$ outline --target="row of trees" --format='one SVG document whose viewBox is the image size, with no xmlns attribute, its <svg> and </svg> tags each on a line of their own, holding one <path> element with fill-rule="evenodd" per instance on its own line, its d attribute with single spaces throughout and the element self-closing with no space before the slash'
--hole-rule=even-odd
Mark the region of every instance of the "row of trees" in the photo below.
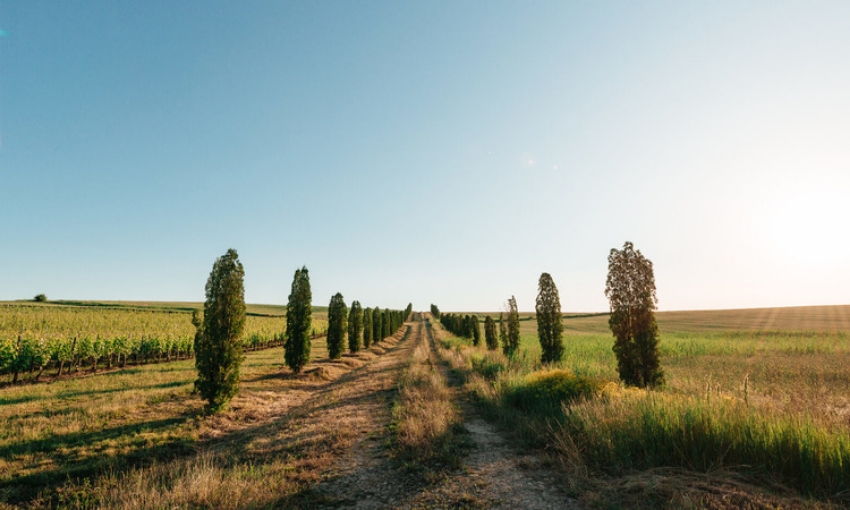
<svg viewBox="0 0 850 510">
<path fill-rule="evenodd" d="M 351 354 L 359 351 L 362 345 L 368 348 L 371 344 L 391 335 L 400 328 L 410 315 L 412 311 L 412 303 L 404 310 L 379 309 L 379 307 L 362 309 L 359 301 L 353 301 L 350 311 L 347 307 L 341 293 L 337 293 L 331 299 L 328 312 L 329 320 L 327 342 L 330 359 L 340 359 L 344 349 L 346 334 L 348 338 L 348 347 Z"/>
<path fill-rule="evenodd" d="M 226 254 L 216 260 L 207 283 L 203 318 L 195 316 L 196 335 L 194 340 L 198 376 L 195 387 L 207 402 L 207 411 L 214 412 L 222 409 L 238 391 L 239 369 L 243 356 L 241 337 L 244 328 L 246 312 L 244 298 L 244 270 L 234 249 L 229 249 Z M 337 293 L 331 299 L 328 312 L 327 344 L 330 359 L 341 358 L 346 335 L 350 352 L 358 352 L 361 344 L 367 347 L 391 335 L 401 327 L 412 311 L 412 303 L 404 310 L 381 309 L 377 307 L 362 309 L 359 301 L 354 301 L 349 311 L 341 294 Z M 311 358 L 312 296 L 308 269 L 303 267 L 295 271 L 288 300 L 284 346 L 286 364 L 294 373 L 299 373 Z"/>
<path fill-rule="evenodd" d="M 652 262 L 643 256 L 630 242 L 626 242 L 622 250 L 612 249 L 608 258 L 609 267 L 605 291 L 610 303 L 609 326 L 615 338 L 613 350 L 617 359 L 619 376 L 625 384 L 642 387 L 656 387 L 663 384 L 663 371 L 660 366 L 658 330 L 654 313 L 657 306 L 656 290 Z M 562 314 L 558 290 L 550 274 L 542 273 L 538 282 L 538 293 L 535 307 L 538 335 L 542 353 L 541 360 L 544 364 L 560 363 L 564 355 Z M 508 300 L 507 321 L 502 313 L 498 320 L 500 340 L 504 354 L 510 357 L 517 352 L 519 345 L 519 320 L 515 297 Z M 459 315 L 450 313 L 441 315 L 440 320 L 446 329 L 455 335 L 472 339 L 474 346 L 479 344 L 480 334 L 477 317 L 473 315 Z M 496 323 L 488 314 L 485 318 L 485 341 L 488 349 L 494 350 L 499 346 L 496 337 Z M 431 305 L 432 315 L 438 316 L 439 310 L 435 305 Z"/>
<path fill-rule="evenodd" d="M 497 323 L 490 315 L 485 316 L 484 323 L 484 338 L 486 347 L 490 350 L 496 350 L 501 343 L 503 353 L 507 356 L 512 357 L 518 351 L 520 334 L 520 323 L 518 310 L 515 298 L 512 296 L 508 301 L 506 313 L 500 313 Z M 480 321 L 476 315 L 465 315 L 449 313 L 440 315 L 440 322 L 448 331 L 457 336 L 470 339 L 476 347 L 480 344 L 481 337 Z M 498 337 L 495 329 L 498 322 Z M 437 308 L 432 304 L 432 309 Z"/>
</svg>

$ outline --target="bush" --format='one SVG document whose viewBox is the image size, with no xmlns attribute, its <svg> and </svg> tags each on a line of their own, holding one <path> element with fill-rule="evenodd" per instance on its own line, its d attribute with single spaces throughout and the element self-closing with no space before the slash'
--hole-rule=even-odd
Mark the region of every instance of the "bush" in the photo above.
<svg viewBox="0 0 850 510">
<path fill-rule="evenodd" d="M 487 356 L 473 355 L 470 360 L 474 371 L 486 379 L 490 381 L 496 380 L 499 374 L 506 370 L 507 367 L 500 361 L 496 360 L 491 357 Z"/>
<path fill-rule="evenodd" d="M 42 293 L 35 296 L 33 300 L 34 300 L 34 302 L 42 303 L 47 302 L 47 298 L 45 294 Z"/>
<path fill-rule="evenodd" d="M 531 374 L 516 384 L 509 387 L 505 393 L 505 398 L 511 406 L 527 413 L 548 416 L 564 416 L 564 405 L 569 405 L 579 399 L 591 397 L 601 389 L 602 385 L 597 381 L 575 375 L 567 370 L 556 369 Z"/>
</svg>

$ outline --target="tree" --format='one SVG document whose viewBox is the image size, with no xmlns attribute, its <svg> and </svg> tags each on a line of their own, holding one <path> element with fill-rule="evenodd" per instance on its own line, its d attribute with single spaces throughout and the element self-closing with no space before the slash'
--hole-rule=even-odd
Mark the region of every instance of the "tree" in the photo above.
<svg viewBox="0 0 850 510">
<path fill-rule="evenodd" d="M 208 402 L 206 407 L 209 412 L 215 412 L 222 409 L 238 391 L 239 375 L 239 367 L 243 357 L 241 337 L 246 321 L 246 308 L 244 298 L 244 271 L 235 249 L 229 249 L 226 254 L 216 260 L 206 285 L 206 297 L 202 324 L 196 325 L 196 367 L 198 371 L 198 378 L 195 383 L 195 387 Z"/>
<path fill-rule="evenodd" d="M 337 293 L 331 299 L 328 310 L 327 346 L 330 359 L 339 359 L 344 349 L 344 343 L 347 326 L 347 308 L 341 293 Z"/>
<path fill-rule="evenodd" d="M 372 326 L 373 330 L 373 344 L 377 344 L 379 342 L 383 339 L 382 335 L 382 310 L 378 307 L 373 308 L 373 322 Z"/>
<path fill-rule="evenodd" d="M 503 348 L 503 352 L 505 352 L 505 347 L 508 341 L 507 326 L 504 316 L 504 313 L 500 313 L 499 318 L 499 336 L 501 344 Z"/>
<path fill-rule="evenodd" d="M 472 337 L 473 343 L 474 346 L 478 346 L 480 342 L 481 337 L 481 333 L 479 320 L 476 315 L 472 315 L 470 320 Z"/>
<path fill-rule="evenodd" d="M 657 306 L 656 290 L 652 262 L 645 258 L 639 250 L 634 250 L 632 242 L 626 242 L 622 250 L 612 249 L 608 258 L 609 267 L 605 293 L 610 302 L 610 312 L 609 325 L 615 338 L 614 351 L 617 358 L 619 375 L 625 384 L 640 387 L 657 387 L 663 384 L 663 371 L 660 366 L 660 355 L 658 347 L 658 331 L 654 312 Z"/>
<path fill-rule="evenodd" d="M 506 340 L 503 344 L 503 351 L 506 356 L 511 357 L 517 352 L 519 345 L 519 334 L 520 330 L 518 309 L 514 295 L 508 301 L 507 333 Z"/>
<path fill-rule="evenodd" d="M 492 317 L 488 315 L 485 318 L 484 324 L 485 336 L 485 342 L 489 350 L 494 350 L 498 348 L 498 339 L 496 331 L 496 326 L 494 321 Z"/>
<path fill-rule="evenodd" d="M 363 312 L 363 347 L 368 349 L 372 343 L 373 333 L 373 313 L 372 309 L 367 307 Z"/>
<path fill-rule="evenodd" d="M 393 332 L 391 329 L 391 312 L 388 308 L 383 310 L 382 325 L 382 339 L 389 337 Z"/>
<path fill-rule="evenodd" d="M 33 298 L 34 302 L 38 302 L 42 303 L 47 302 L 47 298 L 45 294 L 41 293 L 42 294 L 38 294 Z"/>
<path fill-rule="evenodd" d="M 539 289 L 536 304 L 536 315 L 539 341 L 542 349 L 542 363 L 555 363 L 562 360 L 564 349 L 562 338 L 563 326 L 561 320 L 561 308 L 557 288 L 550 274 L 543 272 L 539 279 Z"/>
<path fill-rule="evenodd" d="M 295 272 L 288 301 L 287 312 L 287 321 L 285 343 L 285 359 L 287 366 L 296 373 L 300 372 L 310 359 L 311 343 L 310 337 L 312 322 L 312 295 L 307 267 L 303 267 Z"/>
<path fill-rule="evenodd" d="M 352 302 L 349 312 L 348 325 L 348 343 L 350 352 L 355 353 L 359 351 L 361 346 L 361 339 L 363 320 L 363 314 L 360 302 L 356 300 Z"/>
</svg>

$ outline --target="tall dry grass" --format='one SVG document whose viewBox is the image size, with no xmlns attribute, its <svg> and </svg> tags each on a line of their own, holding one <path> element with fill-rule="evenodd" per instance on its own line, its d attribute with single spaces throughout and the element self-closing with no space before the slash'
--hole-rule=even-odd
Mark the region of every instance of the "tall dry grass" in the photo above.
<svg viewBox="0 0 850 510">
<path fill-rule="evenodd" d="M 414 349 L 409 366 L 402 374 L 398 383 L 398 393 L 393 406 L 393 424 L 397 454 L 411 466 L 437 465 L 447 467 L 457 467 L 460 461 L 458 435 L 461 429 L 461 420 L 459 411 L 453 400 L 452 393 L 443 374 L 433 358 L 427 330 L 423 323 L 418 323 L 420 341 Z"/>
</svg>

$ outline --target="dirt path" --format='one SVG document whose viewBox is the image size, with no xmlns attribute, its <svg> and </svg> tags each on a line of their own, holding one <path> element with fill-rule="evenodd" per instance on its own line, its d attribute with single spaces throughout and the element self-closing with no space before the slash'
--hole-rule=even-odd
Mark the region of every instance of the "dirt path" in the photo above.
<svg viewBox="0 0 850 510">
<path fill-rule="evenodd" d="M 462 411 L 463 423 L 471 444 L 462 472 L 447 477 L 439 484 L 414 499 L 409 507 L 454 508 L 521 509 L 572 509 L 581 507 L 564 492 L 562 479 L 552 468 L 548 468 L 539 456 L 514 451 L 496 428 L 481 418 L 474 406 L 470 404 L 444 364 L 440 363 L 441 370 L 454 389 L 455 397 Z M 432 331 L 429 326 L 426 330 L 433 357 L 439 359 Z"/>
<path fill-rule="evenodd" d="M 365 423 L 369 423 L 368 434 L 362 433 L 356 444 L 337 464 L 334 472 L 330 473 L 326 481 L 313 489 L 314 501 L 335 508 L 377 509 L 400 507 L 422 488 L 423 482 L 412 479 L 404 473 L 390 455 L 389 443 L 391 439 L 389 427 L 392 419 L 390 406 L 386 399 L 380 403 L 369 392 L 381 392 L 394 395 L 398 378 L 409 362 L 413 349 L 425 340 L 424 325 L 421 319 L 414 322 L 403 349 L 398 349 L 368 367 L 368 387 L 345 389 L 361 394 L 362 411 L 367 411 L 370 416 Z"/>
<path fill-rule="evenodd" d="M 433 508 L 554 509 L 579 508 L 561 489 L 558 477 L 535 456 L 519 454 L 511 449 L 498 431 L 479 416 L 457 388 L 454 393 L 462 411 L 470 448 L 462 469 L 452 473 L 417 475 L 407 473 L 390 457 L 386 444 L 389 438 L 384 432 L 391 419 L 389 408 L 368 404 L 369 412 L 373 418 L 371 440 L 361 440 L 337 465 L 337 471 L 314 490 L 314 502 L 337 508 L 368 509 L 388 508 L 409 509 Z M 430 343 L 432 360 L 438 360 L 431 330 L 420 317 L 413 326 L 405 349 L 376 363 L 373 368 L 386 375 L 373 381 L 373 389 L 389 390 L 398 374 L 405 365 L 403 356 L 408 355 L 421 341 Z M 449 377 L 446 368 L 440 363 L 444 377 Z M 371 400 L 365 393 L 363 403 Z"/>
</svg>

